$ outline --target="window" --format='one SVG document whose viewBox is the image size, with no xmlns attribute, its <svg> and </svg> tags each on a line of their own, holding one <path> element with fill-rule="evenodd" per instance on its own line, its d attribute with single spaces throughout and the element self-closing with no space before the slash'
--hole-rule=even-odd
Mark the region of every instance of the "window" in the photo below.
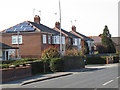
<svg viewBox="0 0 120 90">
<path fill-rule="evenodd" d="M 48 36 L 48 43 L 51 44 L 51 36 Z"/>
<path fill-rule="evenodd" d="M 12 44 L 18 44 L 18 35 L 14 35 L 16 36 L 12 36 Z M 22 35 L 19 35 L 19 44 L 22 44 Z"/>
<path fill-rule="evenodd" d="M 77 38 L 73 38 L 73 45 L 77 45 L 78 41 Z"/>
<path fill-rule="evenodd" d="M 65 37 L 62 37 L 62 44 L 65 44 Z"/>
<path fill-rule="evenodd" d="M 69 38 L 69 45 L 71 45 L 71 38 Z"/>
<path fill-rule="evenodd" d="M 81 45 L 81 39 L 77 39 L 79 40 L 79 45 Z"/>
<path fill-rule="evenodd" d="M 54 37 L 56 36 L 52 36 L 52 44 L 56 44 L 55 43 Z"/>
<path fill-rule="evenodd" d="M 46 39 L 46 35 L 43 35 L 43 44 L 46 44 L 47 43 Z"/>
<path fill-rule="evenodd" d="M 56 44 L 60 44 L 60 37 L 58 36 L 56 36 Z"/>
</svg>

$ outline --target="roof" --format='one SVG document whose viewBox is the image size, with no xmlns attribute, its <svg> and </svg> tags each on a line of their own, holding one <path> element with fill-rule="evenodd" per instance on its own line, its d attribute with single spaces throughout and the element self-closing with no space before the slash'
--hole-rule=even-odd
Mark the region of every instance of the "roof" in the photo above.
<svg viewBox="0 0 120 90">
<path fill-rule="evenodd" d="M 112 41 L 118 45 L 120 45 L 120 37 L 111 37 Z"/>
<path fill-rule="evenodd" d="M 75 38 L 81 38 L 77 36 L 63 29 L 61 29 L 61 33 L 65 35 L 66 36 L 67 36 Z M 53 29 L 60 32 L 60 29 L 59 29 L 55 27 Z"/>
<path fill-rule="evenodd" d="M 42 24 L 34 23 L 36 22 L 31 22 L 29 21 L 32 25 L 36 27 L 42 32 L 46 32 L 53 33 L 59 35 L 60 33 L 59 32 L 52 29 Z"/>
<path fill-rule="evenodd" d="M 69 32 L 77 36 L 82 38 L 83 39 L 87 40 L 88 41 L 94 41 L 94 40 L 78 32 L 71 31 Z"/>
<path fill-rule="evenodd" d="M 2 31 L 2 32 L 9 33 L 18 32 L 16 31 L 25 32 L 37 32 L 35 31 L 41 32 L 45 32 L 59 35 L 60 33 L 59 32 L 52 29 L 42 24 L 40 24 L 33 22 L 29 21 L 25 21 L 9 28 Z"/>
<path fill-rule="evenodd" d="M 93 39 L 95 44 L 101 44 L 101 37 L 99 36 L 89 36 L 89 38 Z"/>
<path fill-rule="evenodd" d="M 3 43 L 0 42 L 0 49 L 18 49 L 18 47 L 12 47 Z"/>
</svg>

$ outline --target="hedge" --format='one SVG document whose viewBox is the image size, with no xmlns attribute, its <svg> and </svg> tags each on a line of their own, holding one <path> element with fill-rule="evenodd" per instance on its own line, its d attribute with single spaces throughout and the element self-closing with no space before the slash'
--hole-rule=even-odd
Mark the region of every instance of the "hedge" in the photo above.
<svg viewBox="0 0 120 90">
<path fill-rule="evenodd" d="M 50 62 L 50 68 L 52 72 L 64 71 L 63 70 L 63 60 L 60 58 L 52 58 Z"/>
<path fill-rule="evenodd" d="M 32 74 L 34 75 L 35 74 L 42 73 L 51 72 L 49 65 L 50 61 L 51 60 L 45 59 L 47 60 L 43 60 L 34 62 L 31 63 L 32 69 Z"/>
<path fill-rule="evenodd" d="M 113 58 L 113 63 L 119 63 L 119 55 L 114 55 Z"/>
<path fill-rule="evenodd" d="M 85 58 L 87 59 L 86 62 L 87 60 L 87 64 L 106 64 L 106 56 L 92 56 L 94 57 L 89 57 Z"/>
</svg>

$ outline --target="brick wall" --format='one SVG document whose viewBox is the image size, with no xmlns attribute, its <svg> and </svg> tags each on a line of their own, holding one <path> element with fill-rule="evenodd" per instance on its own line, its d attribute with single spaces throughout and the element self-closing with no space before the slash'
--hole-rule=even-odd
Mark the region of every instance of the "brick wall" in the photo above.
<svg viewBox="0 0 120 90">
<path fill-rule="evenodd" d="M 2 81 L 0 78 L 0 82 L 8 82 L 9 81 L 21 79 L 27 77 L 32 76 L 31 71 L 31 66 L 26 66 L 22 67 L 18 67 L 15 69 L 11 68 L 5 69 L 1 69 L 0 72 L 2 72 Z"/>
</svg>

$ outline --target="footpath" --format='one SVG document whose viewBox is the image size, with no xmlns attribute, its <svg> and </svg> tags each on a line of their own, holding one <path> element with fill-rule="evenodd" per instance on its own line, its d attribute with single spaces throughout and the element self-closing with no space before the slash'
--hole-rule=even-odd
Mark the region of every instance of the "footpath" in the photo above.
<svg viewBox="0 0 120 90">
<path fill-rule="evenodd" d="M 72 70 L 65 72 L 59 72 L 48 74 L 38 75 L 30 77 L 29 77 L 22 79 L 18 80 L 5 83 L 1 84 L 0 87 L 3 88 L 19 88 L 20 86 L 32 83 L 36 82 L 41 81 L 47 80 L 60 77 L 66 76 L 74 74 L 76 74 L 77 71 L 77 73 L 80 72 L 78 73 L 83 72 L 95 70 L 102 68 L 113 67 L 111 66 L 115 66 L 118 64 L 107 64 L 109 65 L 105 64 L 107 65 L 86 65 L 85 68 L 76 70 Z"/>
</svg>

